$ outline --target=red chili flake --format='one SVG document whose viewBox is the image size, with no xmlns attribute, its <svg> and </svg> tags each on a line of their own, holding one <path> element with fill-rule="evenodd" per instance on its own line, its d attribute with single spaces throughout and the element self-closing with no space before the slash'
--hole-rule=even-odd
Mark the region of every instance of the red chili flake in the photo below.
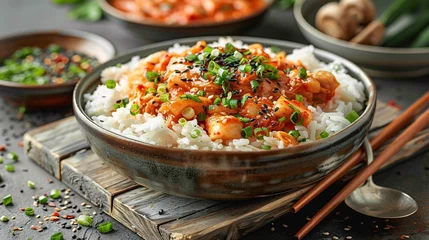
<svg viewBox="0 0 429 240">
<path fill-rule="evenodd" d="M 73 215 L 62 215 L 61 217 L 64 219 L 73 219 L 76 217 Z"/>
<path fill-rule="evenodd" d="M 51 216 L 50 219 L 50 221 L 57 221 L 61 219 L 59 217 Z"/>
<path fill-rule="evenodd" d="M 20 208 L 21 211 L 25 211 L 25 208 Z"/>
<path fill-rule="evenodd" d="M 55 203 L 51 202 L 49 202 L 48 205 L 50 207 L 56 207 Z"/>
<path fill-rule="evenodd" d="M 48 178 L 47 180 L 49 184 L 50 182 L 50 184 L 54 182 L 52 179 Z"/>
<path fill-rule="evenodd" d="M 60 216 L 59 212 L 55 212 L 50 215 L 52 216 L 59 217 Z"/>
<path fill-rule="evenodd" d="M 419 233 L 423 231 L 422 230 L 420 227 L 418 230 Z"/>
<path fill-rule="evenodd" d="M 37 225 L 31 225 L 30 229 L 31 228 L 33 230 L 34 230 L 38 231 L 42 229 L 42 227 Z"/>
<path fill-rule="evenodd" d="M 1 146 L 0 144 L 0 151 L 5 151 L 6 149 L 6 144 L 2 144 Z"/>
<path fill-rule="evenodd" d="M 16 144 L 20 147 L 24 147 L 24 143 L 21 141 L 20 141 Z"/>
<path fill-rule="evenodd" d="M 392 99 L 390 100 L 389 100 L 387 104 L 390 106 L 394 107 L 398 109 L 399 109 L 403 108 L 395 102 L 396 101 Z"/>
</svg>

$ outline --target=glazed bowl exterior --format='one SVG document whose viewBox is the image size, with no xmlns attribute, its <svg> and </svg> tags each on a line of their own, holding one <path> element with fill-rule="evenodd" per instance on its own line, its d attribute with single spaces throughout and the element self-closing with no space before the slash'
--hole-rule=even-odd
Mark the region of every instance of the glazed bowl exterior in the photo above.
<svg viewBox="0 0 429 240">
<path fill-rule="evenodd" d="M 59 30 L 57 31 L 37 32 L 20 34 L 0 39 L 0 59 L 6 58 L 12 55 L 15 51 L 25 47 L 36 47 L 45 48 L 51 44 L 57 44 L 68 50 L 72 50 L 95 58 L 101 63 L 105 62 L 115 56 L 116 52 L 115 47 L 107 40 L 100 36 L 90 33 L 77 30 Z M 34 85 L 17 83 L 0 80 L 0 96 L 4 98 L 13 105 L 21 106 L 25 106 L 30 109 L 39 108 L 53 108 L 57 107 L 70 106 L 72 102 L 72 96 L 73 90 L 77 82 L 68 82 L 61 84 L 56 84 Z"/>
<path fill-rule="evenodd" d="M 245 199 L 276 194 L 298 189 L 317 181 L 336 168 L 360 146 L 370 127 L 374 115 L 376 94 L 374 85 L 362 70 L 347 60 L 321 50 L 315 50 L 316 57 L 327 62 L 337 60 L 341 61 L 348 70 L 350 74 L 359 80 L 364 84 L 368 98 L 365 110 L 355 122 L 337 134 L 322 140 L 280 150 L 256 151 L 251 152 L 187 150 L 162 147 L 148 144 L 119 135 L 103 128 L 94 123 L 84 111 L 83 95 L 94 91 L 99 82 L 100 73 L 104 68 L 129 61 L 132 57 L 137 55 L 143 57 L 155 52 L 166 49 L 176 43 L 191 45 L 202 39 L 208 42 L 216 41 L 219 37 L 198 37 L 164 42 L 146 46 L 135 50 L 114 59 L 100 66 L 87 76 L 76 86 L 73 99 L 74 111 L 79 124 L 92 149 L 98 156 L 115 170 L 142 185 L 171 194 L 188 197 L 221 200 L 234 200 Z M 302 45 L 289 42 L 249 37 L 232 37 L 245 43 L 260 43 L 266 46 L 277 46 L 290 53 L 292 49 L 303 47 Z"/>
<path fill-rule="evenodd" d="M 309 42 L 317 47 L 336 54 L 345 58 L 355 63 L 364 69 L 369 75 L 377 77 L 387 77 L 398 78 L 423 76 L 429 74 L 429 47 L 423 48 L 395 48 L 355 44 L 329 36 L 318 30 L 315 26 L 315 17 L 318 10 L 325 4 L 329 2 L 333 2 L 338 0 L 298 0 L 294 7 L 294 15 L 298 25 L 303 35 Z M 393 2 L 390 0 L 379 0 L 375 2 L 378 16 Z"/>
<path fill-rule="evenodd" d="M 149 19 L 142 19 L 136 18 L 131 15 L 121 11 L 113 7 L 108 0 L 98 0 L 98 2 L 108 19 L 118 24 L 129 31 L 130 33 L 142 38 L 156 40 L 167 40 L 185 37 L 208 35 L 228 35 L 240 33 L 245 31 L 261 22 L 267 12 L 274 3 L 274 0 L 263 0 L 266 2 L 266 6 L 262 9 L 248 16 L 241 18 L 223 22 L 193 23 L 185 25 L 160 23 Z"/>
</svg>

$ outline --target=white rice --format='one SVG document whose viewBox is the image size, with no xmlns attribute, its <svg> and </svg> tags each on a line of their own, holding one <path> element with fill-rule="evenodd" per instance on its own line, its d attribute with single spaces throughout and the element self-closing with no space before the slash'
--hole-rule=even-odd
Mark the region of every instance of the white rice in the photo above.
<svg viewBox="0 0 429 240">
<path fill-rule="evenodd" d="M 127 137 L 151 144 L 169 147 L 176 147 L 185 149 L 216 150 L 235 150 L 244 151 L 261 150 L 260 146 L 269 145 L 273 149 L 281 149 L 285 147 L 283 142 L 273 137 L 274 132 L 264 139 L 251 142 L 247 139 L 237 139 L 232 141 L 227 145 L 223 145 L 221 140 L 212 141 L 203 128 L 198 125 L 197 120 L 189 121 L 182 127 L 178 124 L 173 125 L 172 129 L 168 128 L 166 121 L 161 115 L 155 116 L 146 113 L 132 116 L 129 110 L 130 104 L 125 108 L 120 108 L 115 111 L 113 106 L 117 101 L 127 97 L 129 92 L 128 81 L 125 74 L 135 69 L 140 61 L 139 57 L 133 57 L 129 63 L 120 66 L 106 68 L 101 75 L 102 84 L 109 79 L 115 79 L 118 83 L 114 89 L 109 89 L 104 85 L 99 85 L 93 93 L 84 95 L 86 103 L 85 108 L 88 115 L 100 126 L 111 131 Z M 306 142 L 316 141 L 319 135 L 324 131 L 332 135 L 347 127 L 351 123 L 345 118 L 353 109 L 357 112 L 362 110 L 365 97 L 363 84 L 349 75 L 340 62 L 324 63 L 319 61 L 313 54 L 314 46 L 308 46 L 301 49 L 294 50 L 292 54 L 286 57 L 296 63 L 300 62 L 310 71 L 325 70 L 333 73 L 340 85 L 336 90 L 336 94 L 323 108 L 310 106 L 307 107 L 313 112 L 313 119 L 307 127 L 301 126 L 295 126 L 302 138 L 307 138 Z M 234 40 L 230 38 L 221 38 L 216 42 L 209 45 L 216 46 L 223 46 L 228 42 L 239 48 L 248 47 L 243 42 Z M 167 51 L 180 53 L 190 47 L 176 44 Z M 200 130 L 201 135 L 196 138 L 189 137 L 194 128 Z M 267 54 L 274 55 L 270 49 L 266 49 Z"/>
</svg>

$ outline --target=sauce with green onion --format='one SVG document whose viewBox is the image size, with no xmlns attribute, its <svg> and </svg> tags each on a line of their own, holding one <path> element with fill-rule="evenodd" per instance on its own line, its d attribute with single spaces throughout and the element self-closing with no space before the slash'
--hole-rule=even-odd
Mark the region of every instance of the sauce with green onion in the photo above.
<svg viewBox="0 0 429 240">
<path fill-rule="evenodd" d="M 81 53 L 79 53 L 65 49 L 58 45 L 52 44 L 46 48 L 32 47 L 25 47 L 16 51 L 9 57 L 5 59 L 0 59 L 0 80 L 18 83 L 34 85 L 55 84 L 61 84 L 67 82 L 76 82 L 88 73 L 93 70 L 98 63 L 96 59 Z"/>
</svg>

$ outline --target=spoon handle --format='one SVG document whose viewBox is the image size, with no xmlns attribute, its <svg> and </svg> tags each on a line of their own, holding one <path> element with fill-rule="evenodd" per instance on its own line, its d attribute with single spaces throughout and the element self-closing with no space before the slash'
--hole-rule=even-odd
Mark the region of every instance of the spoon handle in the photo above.
<svg viewBox="0 0 429 240">
<path fill-rule="evenodd" d="M 363 143 L 366 151 L 367 161 L 367 165 L 370 165 L 373 161 L 374 160 L 373 155 L 373 150 L 369 141 L 368 138 L 365 138 Z M 367 184 L 369 185 L 373 185 L 374 184 L 372 179 L 372 175 L 370 175 L 367 180 Z"/>
</svg>

